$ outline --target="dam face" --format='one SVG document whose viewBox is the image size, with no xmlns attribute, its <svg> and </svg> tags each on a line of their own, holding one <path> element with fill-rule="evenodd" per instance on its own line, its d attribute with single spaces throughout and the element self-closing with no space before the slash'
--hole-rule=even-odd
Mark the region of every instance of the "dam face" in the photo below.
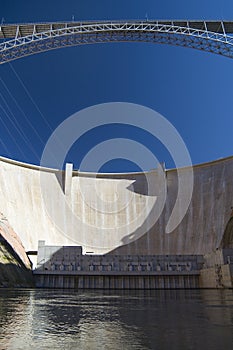
<svg viewBox="0 0 233 350">
<path fill-rule="evenodd" d="M 161 178 L 156 170 L 145 173 L 111 174 L 99 174 L 94 178 L 92 174 L 72 171 L 72 166 L 68 164 L 65 172 L 51 169 L 47 169 L 17 162 L 4 158 L 0 158 L 0 210 L 6 216 L 23 243 L 26 251 L 37 251 L 39 240 L 45 241 L 45 245 L 64 246 L 82 246 L 83 253 L 125 255 L 157 255 L 204 254 L 209 253 L 219 247 L 223 238 L 225 228 L 230 218 L 233 195 L 232 177 L 233 171 L 233 157 L 199 165 L 194 167 L 194 187 L 192 200 L 185 216 L 177 228 L 169 234 L 164 232 L 175 203 L 177 194 L 177 170 L 164 170 L 164 176 L 167 186 L 166 193 L 160 191 L 160 184 Z M 152 203 L 165 195 L 165 202 L 157 221 L 150 210 Z M 148 194 L 148 175 L 155 190 L 154 194 Z"/>
</svg>

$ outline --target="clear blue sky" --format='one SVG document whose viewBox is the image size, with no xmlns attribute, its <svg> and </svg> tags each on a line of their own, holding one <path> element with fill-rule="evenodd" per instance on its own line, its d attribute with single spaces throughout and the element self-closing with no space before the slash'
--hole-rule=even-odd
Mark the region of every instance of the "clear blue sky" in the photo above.
<svg viewBox="0 0 233 350">
<path fill-rule="evenodd" d="M 233 155 L 233 60 L 212 54 L 185 48 L 154 44 L 134 43 L 116 43 L 81 46 L 56 50 L 28 57 L 0 66 L 0 137 L 0 155 L 35 164 L 39 164 L 44 145 L 52 132 L 62 121 L 72 114 L 84 108 L 98 103 L 120 101 L 135 103 L 149 107 L 161 113 L 176 127 L 188 147 L 193 163 L 195 164 Z M 74 15 L 75 20 L 138 19 L 178 19 L 214 19 L 233 20 L 233 1 L 195 1 L 103 0 L 42 0 L 38 1 L 32 0 L 0 0 L 0 16 L 6 23 L 58 21 L 70 21 Z M 85 136 L 78 142 L 68 155 L 67 160 L 73 162 L 76 168 L 87 151 L 97 143 L 109 137 L 126 137 L 134 139 L 152 150 L 160 161 L 165 161 L 167 167 L 172 167 L 173 163 L 169 154 L 161 145 L 144 132 L 123 126 L 113 127 L 101 127 Z M 104 167 L 102 171 L 129 171 L 138 170 L 137 166 L 123 161 L 113 161 Z"/>
</svg>

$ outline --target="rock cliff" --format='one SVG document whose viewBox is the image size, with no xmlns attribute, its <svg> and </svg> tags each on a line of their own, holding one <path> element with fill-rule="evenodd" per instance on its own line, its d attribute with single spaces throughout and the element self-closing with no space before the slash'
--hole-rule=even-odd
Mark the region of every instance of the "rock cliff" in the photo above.
<svg viewBox="0 0 233 350">
<path fill-rule="evenodd" d="M 33 282 L 31 270 L 31 265 L 23 246 L 19 238 L 12 228 L 7 220 L 1 212 L 0 215 L 0 287 L 33 287 Z"/>
</svg>

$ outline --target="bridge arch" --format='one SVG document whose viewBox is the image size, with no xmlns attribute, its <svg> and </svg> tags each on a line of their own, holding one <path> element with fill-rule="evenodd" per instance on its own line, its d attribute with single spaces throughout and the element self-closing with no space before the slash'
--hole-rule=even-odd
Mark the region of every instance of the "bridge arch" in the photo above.
<svg viewBox="0 0 233 350">
<path fill-rule="evenodd" d="M 14 60 L 37 53 L 70 46 L 74 46 L 93 43 L 114 42 L 147 42 L 182 46 L 209 52 L 233 58 L 233 21 L 228 22 L 218 21 L 100 21 L 98 22 L 71 22 L 22 24 L 2 25 L 0 28 L 0 64 Z"/>
</svg>

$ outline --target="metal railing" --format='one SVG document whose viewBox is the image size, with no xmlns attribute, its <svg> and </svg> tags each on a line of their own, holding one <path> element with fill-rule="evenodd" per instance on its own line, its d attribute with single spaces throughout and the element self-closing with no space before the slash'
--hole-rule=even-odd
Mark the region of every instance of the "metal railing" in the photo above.
<svg viewBox="0 0 233 350">
<path fill-rule="evenodd" d="M 214 53 L 233 58 L 233 22 L 221 22 L 190 21 L 182 22 L 172 21 L 168 22 L 154 21 L 121 21 L 117 22 L 113 21 L 109 22 L 103 21 L 99 22 L 71 23 L 57 23 L 18 25 L 6 25 L 1 27 L 0 36 L 4 41 L 0 44 L 0 63 L 4 63 L 10 61 L 41 52 L 59 48 L 93 43 L 114 42 L 147 42 L 182 46 Z"/>
</svg>

